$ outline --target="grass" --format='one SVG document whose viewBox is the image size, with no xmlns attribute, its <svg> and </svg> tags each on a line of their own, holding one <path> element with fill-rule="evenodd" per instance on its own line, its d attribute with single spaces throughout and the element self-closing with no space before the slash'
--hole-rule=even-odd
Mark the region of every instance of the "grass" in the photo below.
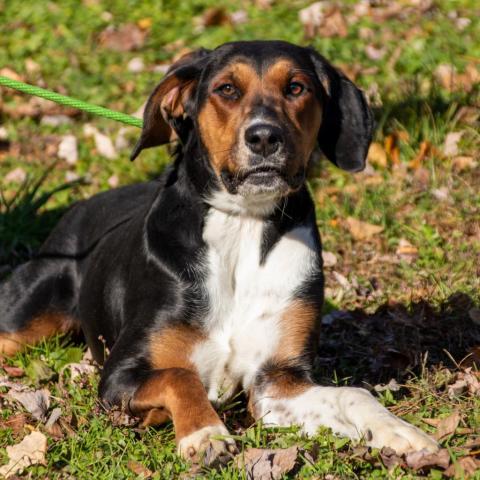
<svg viewBox="0 0 480 480">
<path fill-rule="evenodd" d="M 470 451 L 465 444 L 477 440 L 480 432 L 479 397 L 467 393 L 451 398 L 447 388 L 470 362 L 459 363 L 480 345 L 479 327 L 469 318 L 469 311 L 480 306 L 480 182 L 478 118 L 480 103 L 478 84 L 454 88 L 439 83 L 435 72 L 441 64 L 453 65 L 460 76 L 471 67 L 480 68 L 480 23 L 475 0 L 438 1 L 425 13 L 413 12 L 381 21 L 368 14 L 350 23 L 347 37 L 315 38 L 310 41 L 325 56 L 346 69 L 367 92 L 375 107 L 377 126 L 375 142 L 387 151 L 386 165 L 375 164 L 365 173 L 349 175 L 324 162 L 314 168 L 309 183 L 317 205 L 317 216 L 325 250 L 335 253 L 337 264 L 326 269 L 328 311 L 336 320 L 324 324 L 317 366 L 318 378 L 326 383 L 375 385 L 395 377 L 403 388 L 378 394 L 387 407 L 429 432 L 436 430 L 423 420 L 443 418 L 455 411 L 463 413 L 460 428 L 442 442 L 457 460 Z M 228 12 L 244 8 L 249 18 L 245 24 L 213 26 L 198 34 L 192 26 L 192 19 L 217 2 L 202 0 L 143 2 L 97 0 L 50 2 L 0 0 L 0 67 L 8 67 L 30 82 L 130 114 L 138 109 L 162 75 L 152 71 L 152 66 L 166 63 L 183 48 L 210 47 L 235 39 L 276 38 L 306 44 L 297 11 L 308 4 L 302 0 L 278 1 L 264 10 L 254 2 L 222 2 Z M 39 121 L 40 116 L 19 114 L 31 99 L 2 88 L 0 92 L 0 121 L 7 131 L 8 143 L 0 143 L 0 178 L 19 166 L 29 176 L 25 183 L 1 181 L 0 220 L 0 277 L 31 256 L 60 214 L 73 202 L 106 189 L 114 180 L 123 185 L 156 176 L 169 160 L 166 150 L 147 151 L 133 164 L 128 161 L 129 148 L 120 149 L 114 161 L 102 157 L 82 129 L 88 121 L 115 140 L 122 126 L 106 120 L 76 114 L 70 124 L 51 127 Z M 49 438 L 47 465 L 31 467 L 28 471 L 33 478 L 137 478 L 127 463 L 133 459 L 154 472 L 154 478 L 178 478 L 190 468 L 176 454 L 171 427 L 144 430 L 127 425 L 101 408 L 96 397 L 97 376 L 71 380 L 63 365 L 80 354 L 69 338 L 56 338 L 5 362 L 26 369 L 25 383 L 48 388 L 53 396 L 52 408 L 59 406 L 67 426 Z M 230 431 L 240 436 L 239 446 L 280 447 L 295 445 L 316 453 L 313 461 L 301 460 L 295 478 L 387 478 L 415 478 L 419 476 L 442 478 L 440 468 L 416 472 L 399 466 L 390 472 L 376 452 L 366 453 L 325 431 L 310 440 L 300 437 L 294 428 L 275 431 L 248 424 L 243 405 L 223 412 Z M 145 44 L 136 52 L 117 52 L 99 45 L 98 36 L 109 24 L 119 25 L 139 22 L 148 32 Z M 79 161 L 73 166 L 55 158 L 57 143 L 68 132 L 79 139 Z M 355 240 L 345 221 L 348 216 L 384 227 L 381 233 L 362 241 Z M 448 133 L 463 131 L 457 154 L 450 158 L 441 153 Z M 231 464 L 221 471 L 202 471 L 203 478 L 236 479 L 245 476 Z M 16 433 L 12 428 L 0 428 L 0 447 L 15 444 L 29 429 Z M 3 400 L 0 420 L 19 414 L 19 408 Z M 133 74 L 126 66 L 133 57 L 143 58 L 145 71 Z M 396 253 L 405 240 L 417 251 L 411 258 Z M 41 381 L 29 366 L 36 361 L 50 373 Z M 365 52 L 368 44 L 385 50 L 382 58 L 375 60 Z M 460 169 L 458 157 L 472 157 L 477 165 Z M 344 15 L 352 15 L 355 1 L 341 2 Z M 128 127 L 125 136 L 131 146 L 140 132 Z M 335 279 L 334 271 L 348 279 L 348 287 L 342 287 Z M 456 19 L 466 17 L 472 22 L 461 30 Z M 0 465 L 6 462 L 6 450 L 0 448 Z M 29 417 L 31 428 L 44 428 Z M 31 60 L 40 68 L 26 68 Z M 73 177 L 85 180 L 71 183 Z"/>
</svg>

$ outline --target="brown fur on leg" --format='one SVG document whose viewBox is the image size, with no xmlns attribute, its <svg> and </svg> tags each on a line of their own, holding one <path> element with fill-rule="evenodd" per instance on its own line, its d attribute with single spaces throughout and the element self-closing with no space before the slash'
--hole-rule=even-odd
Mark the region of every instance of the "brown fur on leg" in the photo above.
<svg viewBox="0 0 480 480">
<path fill-rule="evenodd" d="M 170 368 L 155 371 L 152 376 L 139 387 L 130 401 L 129 406 L 133 414 L 142 417 L 144 425 L 163 423 L 167 417 L 172 419 L 174 425 L 177 443 L 184 437 L 207 426 L 223 424 L 209 401 L 204 387 L 197 374 L 189 370 L 181 368 Z"/>
<path fill-rule="evenodd" d="M 27 326 L 15 332 L 0 332 L 0 354 L 4 354 L 8 356 L 12 356 L 24 348 L 29 345 L 33 345 L 44 339 L 59 333 L 65 333 L 74 329 L 77 327 L 75 320 L 65 314 L 57 313 L 45 313 L 31 320 Z"/>
</svg>

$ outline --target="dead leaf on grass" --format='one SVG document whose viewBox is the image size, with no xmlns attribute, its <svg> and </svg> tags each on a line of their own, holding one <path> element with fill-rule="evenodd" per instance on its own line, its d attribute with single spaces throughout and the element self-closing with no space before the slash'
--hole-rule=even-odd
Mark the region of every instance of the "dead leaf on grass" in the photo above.
<svg viewBox="0 0 480 480">
<path fill-rule="evenodd" d="M 40 389 L 42 390 L 28 391 L 15 391 L 11 390 L 7 393 L 9 397 L 23 405 L 23 406 L 36 420 L 44 421 L 50 405 L 50 392 L 46 389 Z"/>
<path fill-rule="evenodd" d="M 63 136 L 58 148 L 57 156 L 60 158 L 65 160 L 69 165 L 73 165 L 77 163 L 78 157 L 78 153 L 77 140 L 75 136 L 71 134 L 68 134 Z"/>
<path fill-rule="evenodd" d="M 207 8 L 200 16 L 193 18 L 194 30 L 197 33 L 201 33 L 207 28 L 215 26 L 226 25 L 230 25 L 233 23 L 231 17 L 225 9 L 226 8 L 219 6 L 221 7 L 213 7 Z"/>
<path fill-rule="evenodd" d="M 236 457 L 237 465 L 241 468 L 245 469 L 247 480 L 276 480 L 281 478 L 288 473 L 294 468 L 299 451 L 298 447 L 294 446 L 286 449 L 266 449 L 250 448 Z"/>
<path fill-rule="evenodd" d="M 153 472 L 149 469 L 140 463 L 136 461 L 132 460 L 129 460 L 127 464 L 127 468 L 136 475 L 141 476 L 144 478 L 150 478 L 152 477 L 154 472 Z"/>
<path fill-rule="evenodd" d="M 450 462 L 450 457 L 449 453 L 447 449 L 441 449 L 436 453 L 429 453 L 428 451 L 424 450 L 408 453 L 405 457 L 407 465 L 411 468 L 415 470 L 421 470 L 419 469 L 438 467 L 445 469 L 449 466 Z"/>
<path fill-rule="evenodd" d="M 377 166 L 383 168 L 387 168 L 387 154 L 382 144 L 377 142 L 373 142 L 370 146 L 368 153 L 368 160 L 372 165 Z"/>
<path fill-rule="evenodd" d="M 348 33 L 348 28 L 347 23 L 339 7 L 335 5 L 332 5 L 327 2 L 316 2 L 299 11 L 299 19 L 304 29 L 304 35 L 306 39 L 311 39 L 318 35 L 322 37 L 336 37 L 334 36 L 345 37 Z"/>
<path fill-rule="evenodd" d="M 346 222 L 347 227 L 354 240 L 358 241 L 367 240 L 380 233 L 385 229 L 381 226 L 367 223 L 359 220 L 352 217 L 347 217 Z"/>
<path fill-rule="evenodd" d="M 331 252 L 323 250 L 322 252 L 322 256 L 323 262 L 324 267 L 332 267 L 336 265 L 337 263 L 337 258 L 335 254 Z"/>
<path fill-rule="evenodd" d="M 139 28 L 136 24 L 128 23 L 117 28 L 110 25 L 105 30 L 100 33 L 99 40 L 101 45 L 108 49 L 120 52 L 129 52 L 140 48 L 144 45 L 147 34 L 147 31 Z"/>
<path fill-rule="evenodd" d="M 480 467 L 480 460 L 476 459 L 471 456 L 467 456 L 461 458 L 451 465 L 444 473 L 445 476 L 465 479 L 470 477 L 479 471 Z"/>
<path fill-rule="evenodd" d="M 454 169 L 458 171 L 470 170 L 474 168 L 478 165 L 478 162 L 474 160 L 475 159 L 471 156 L 458 156 L 453 159 L 452 164 Z"/>
<path fill-rule="evenodd" d="M 449 416 L 445 418 L 441 419 L 437 427 L 437 430 L 434 436 L 437 440 L 441 440 L 448 436 L 454 434 L 460 422 L 461 418 L 459 412 L 455 412 Z"/>
<path fill-rule="evenodd" d="M 12 446 L 7 446 L 6 449 L 9 460 L 8 464 L 5 465 L 0 468 L 0 474 L 8 478 L 18 473 L 22 473 L 25 468 L 37 464 L 45 464 L 45 455 L 47 448 L 47 439 L 45 435 L 38 431 L 34 431 L 23 439 L 19 444 Z"/>
<path fill-rule="evenodd" d="M 479 373 L 473 370 L 471 366 L 463 371 L 457 373 L 455 378 L 455 382 L 447 387 L 447 391 L 450 398 L 460 395 L 467 392 L 473 396 L 480 394 L 480 382 L 478 377 Z"/>
<path fill-rule="evenodd" d="M 10 183 L 15 183 L 19 184 L 23 183 L 26 179 L 27 175 L 26 171 L 22 168 L 21 167 L 17 167 L 5 175 L 4 180 L 7 183 L 12 182 Z"/>
<path fill-rule="evenodd" d="M 395 253 L 402 260 L 408 263 L 412 263 L 418 256 L 418 248 L 413 245 L 407 240 L 403 238 L 399 240 L 398 246 Z"/>
<path fill-rule="evenodd" d="M 8 376 L 12 378 L 16 378 L 24 376 L 25 372 L 22 368 L 13 366 L 3 365 L 2 364 L 3 371 L 4 369 Z"/>
<path fill-rule="evenodd" d="M 17 414 L 10 417 L 4 420 L 0 420 L 0 429 L 8 428 L 12 429 L 13 437 L 19 437 L 23 433 L 24 427 L 27 423 L 28 418 L 26 414 L 20 413 L 22 414 Z"/>
<path fill-rule="evenodd" d="M 458 144 L 463 135 L 464 132 L 460 131 L 461 132 L 451 132 L 446 135 L 443 148 L 443 154 L 450 157 L 458 155 L 459 151 Z"/>
</svg>

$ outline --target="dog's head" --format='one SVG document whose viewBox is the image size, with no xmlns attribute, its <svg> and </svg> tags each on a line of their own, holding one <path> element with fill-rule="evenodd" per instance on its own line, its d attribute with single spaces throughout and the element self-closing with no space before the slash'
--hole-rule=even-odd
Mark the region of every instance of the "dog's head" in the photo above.
<svg viewBox="0 0 480 480">
<path fill-rule="evenodd" d="M 338 166 L 349 171 L 363 170 L 373 130 L 373 119 L 364 97 L 358 88 L 314 50 L 278 41 L 229 42 L 212 51 L 200 50 L 187 55 L 174 65 L 149 98 L 145 109 L 142 135 L 132 154 L 133 160 L 142 149 L 166 143 L 176 138 L 185 144 L 194 136 L 198 139 L 221 188 L 244 197 L 260 195 L 284 196 L 297 189 L 303 184 L 309 159 L 317 143 L 325 155 Z"/>
</svg>

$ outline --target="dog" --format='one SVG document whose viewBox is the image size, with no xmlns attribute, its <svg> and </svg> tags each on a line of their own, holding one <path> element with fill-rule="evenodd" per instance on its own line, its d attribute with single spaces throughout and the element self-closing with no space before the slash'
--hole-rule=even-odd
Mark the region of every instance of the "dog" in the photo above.
<svg viewBox="0 0 480 480">
<path fill-rule="evenodd" d="M 173 65 L 146 102 L 142 134 L 131 156 L 134 160 L 142 150 L 176 141 L 174 161 L 158 180 L 111 190 L 75 204 L 62 218 L 33 260 L 18 268 L 0 288 L 0 352 L 11 356 L 24 346 L 61 332 L 81 329 L 95 359 L 103 365 L 98 393 L 105 404 L 121 406 L 150 426 L 172 419 L 179 453 L 186 459 L 198 458 L 208 447 L 221 456 L 235 451 L 235 445 L 214 407 L 227 402 L 239 390 L 246 391 L 251 416 L 269 426 L 299 425 L 306 434 L 314 434 L 321 425 L 352 439 L 363 439 L 370 447 L 391 447 L 400 454 L 425 449 L 433 453 L 439 446 L 427 434 L 391 414 L 367 391 L 362 388 L 319 386 L 312 379 L 312 366 L 323 300 L 322 255 L 313 202 L 306 185 L 306 173 L 312 153 L 318 147 L 337 167 L 354 173 L 363 169 L 373 130 L 373 117 L 363 94 L 350 80 L 313 49 L 278 41 L 229 42 L 213 50 L 202 49 L 186 55 Z"/>
</svg>

